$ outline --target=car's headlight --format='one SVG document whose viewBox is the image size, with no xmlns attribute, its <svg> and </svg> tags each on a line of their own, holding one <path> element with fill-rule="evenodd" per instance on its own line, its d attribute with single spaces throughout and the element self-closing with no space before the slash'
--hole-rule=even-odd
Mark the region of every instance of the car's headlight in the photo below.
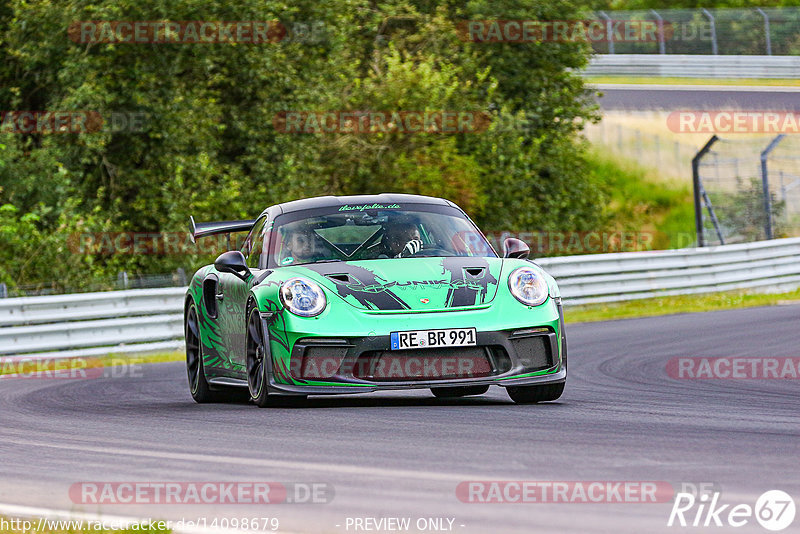
<svg viewBox="0 0 800 534">
<path fill-rule="evenodd" d="M 513 271 L 508 278 L 508 283 L 510 291 L 515 298 L 523 304 L 530 306 L 539 306 L 547 300 L 549 291 L 547 282 L 543 276 L 533 269 L 528 267 L 520 267 Z"/>
<path fill-rule="evenodd" d="M 314 282 L 305 278 L 296 277 L 288 280 L 283 283 L 280 289 L 280 299 L 283 305 L 291 312 L 299 316 L 306 317 L 311 317 L 319 314 L 326 308 L 326 298 L 324 293 L 320 287 Z"/>
</svg>

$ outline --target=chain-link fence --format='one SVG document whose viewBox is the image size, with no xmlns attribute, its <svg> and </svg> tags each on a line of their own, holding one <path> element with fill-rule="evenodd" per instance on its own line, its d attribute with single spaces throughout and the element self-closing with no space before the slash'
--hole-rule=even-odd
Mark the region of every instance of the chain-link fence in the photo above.
<svg viewBox="0 0 800 534">
<path fill-rule="evenodd" d="M 695 159 L 695 198 L 699 245 L 726 244 L 800 235 L 800 140 L 795 136 L 778 135 L 746 139 L 736 139 L 713 137 Z"/>
<path fill-rule="evenodd" d="M 595 145 L 603 148 L 603 150 L 657 169 L 662 176 L 670 178 L 685 179 L 691 175 L 691 159 L 697 151 L 698 145 L 676 140 L 675 135 L 661 134 L 656 131 L 649 131 L 643 126 L 648 122 L 665 121 L 663 114 L 645 112 L 641 113 L 630 112 L 622 115 L 606 114 L 599 123 L 586 125 L 585 132 L 587 139 Z"/>
<path fill-rule="evenodd" d="M 767 157 L 767 171 L 770 189 L 773 193 L 782 210 L 782 216 L 776 221 L 777 229 L 775 236 L 779 237 L 781 233 L 793 235 L 800 233 L 800 138 L 796 135 L 787 135 L 781 137 Z"/>
<path fill-rule="evenodd" d="M 602 38 L 592 38 L 592 46 L 597 54 L 689 54 L 730 55 L 800 55 L 800 8 L 787 8 L 709 9 L 669 9 L 657 10 L 603 11 L 594 14 L 595 20 L 602 24 Z"/>
</svg>

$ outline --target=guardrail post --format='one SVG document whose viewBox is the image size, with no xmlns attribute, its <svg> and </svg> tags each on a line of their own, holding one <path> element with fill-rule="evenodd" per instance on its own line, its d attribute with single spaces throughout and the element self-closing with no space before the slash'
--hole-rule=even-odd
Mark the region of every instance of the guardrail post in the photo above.
<svg viewBox="0 0 800 534">
<path fill-rule="evenodd" d="M 179 283 L 181 287 L 183 287 L 187 285 L 187 279 L 185 271 L 181 266 L 177 270 L 177 274 Z"/>
<path fill-rule="evenodd" d="M 772 209 L 771 198 L 769 190 L 768 169 L 768 159 L 769 155 L 785 136 L 785 134 L 779 134 L 768 145 L 761 154 L 761 163 L 762 185 L 764 198 L 765 220 L 765 231 L 766 239 L 773 239 Z"/>
<path fill-rule="evenodd" d="M 122 289 L 128 289 L 129 281 L 128 277 L 128 273 L 125 271 L 123 271 L 118 274 L 118 281 L 119 287 L 120 285 Z"/>
<path fill-rule="evenodd" d="M 613 22 L 609 15 L 603 11 L 599 11 L 598 13 L 606 22 L 606 36 L 608 41 L 609 49 L 609 54 L 615 54 L 614 48 L 613 29 Z"/>
<path fill-rule="evenodd" d="M 716 29 L 715 24 L 715 20 L 713 16 L 709 10 L 705 8 L 701 8 L 702 13 L 708 17 L 710 23 L 710 27 L 712 40 L 712 55 L 718 55 L 718 47 Z"/>
<path fill-rule="evenodd" d="M 0 283 L 0 298 L 6 298 L 8 297 L 8 293 L 7 286 L 5 283 Z"/>
<path fill-rule="evenodd" d="M 694 193 L 695 218 L 697 237 L 699 248 L 705 246 L 702 212 L 701 195 L 703 195 L 702 186 L 699 173 L 699 165 L 702 158 L 710 149 L 713 144 L 718 140 L 717 136 L 713 135 L 700 151 L 696 154 L 692 160 L 693 183 Z M 720 234 L 721 242 L 722 238 Z"/>
<path fill-rule="evenodd" d="M 650 11 L 657 19 L 658 32 L 659 54 L 666 54 L 665 44 L 664 29 L 664 21 L 662 16 L 654 9 L 650 9 Z"/>
<path fill-rule="evenodd" d="M 768 14 L 759 7 L 755 9 L 764 19 L 765 36 L 766 46 L 766 55 L 772 55 L 771 38 L 770 26 L 770 22 Z"/>
</svg>

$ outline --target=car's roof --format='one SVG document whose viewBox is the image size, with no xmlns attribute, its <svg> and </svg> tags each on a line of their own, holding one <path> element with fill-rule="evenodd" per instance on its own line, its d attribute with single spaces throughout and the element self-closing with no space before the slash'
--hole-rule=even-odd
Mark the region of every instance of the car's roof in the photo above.
<svg viewBox="0 0 800 534">
<path fill-rule="evenodd" d="M 285 213 L 318 208 L 352 205 L 356 206 L 377 204 L 383 206 L 395 204 L 425 204 L 444 205 L 456 207 L 452 202 L 439 198 L 419 195 L 390 193 L 381 193 L 383 194 L 339 196 L 321 196 L 291 201 L 273 206 L 264 211 Z"/>
</svg>

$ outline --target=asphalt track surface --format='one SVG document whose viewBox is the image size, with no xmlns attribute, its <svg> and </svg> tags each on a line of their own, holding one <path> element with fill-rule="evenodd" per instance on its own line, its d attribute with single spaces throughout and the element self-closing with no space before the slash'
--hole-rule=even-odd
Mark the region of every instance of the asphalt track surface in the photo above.
<svg viewBox="0 0 800 534">
<path fill-rule="evenodd" d="M 609 84 L 608 84 L 595 84 L 594 86 L 601 95 L 597 99 L 603 111 L 648 110 L 716 110 L 777 111 L 800 111 L 800 87 L 714 86 L 682 85 Z"/>
<path fill-rule="evenodd" d="M 29 379 L 0 381 L 0 503 L 151 518 L 278 517 L 281 532 L 345 533 L 347 517 L 411 517 L 413 523 L 420 517 L 454 517 L 453 533 L 604 532 L 697 532 L 703 528 L 665 527 L 672 504 L 467 504 L 456 499 L 456 484 L 466 480 L 615 481 L 666 481 L 672 484 L 712 482 L 722 493 L 722 502 L 755 504 L 757 496 L 769 489 L 783 489 L 800 502 L 800 380 L 674 380 L 665 374 L 666 361 L 677 356 L 797 356 L 800 349 L 800 304 L 773 307 L 668 316 L 568 326 L 570 364 L 568 386 L 560 402 L 528 406 L 512 405 L 503 389 L 493 388 L 486 396 L 448 401 L 435 399 L 426 391 L 312 399 L 308 408 L 259 409 L 247 404 L 197 405 L 190 399 L 182 363 L 145 365 L 143 376 L 82 380 Z M 324 482 L 334 485 L 335 495 L 330 504 L 232 505 L 82 505 L 71 502 L 68 488 L 78 481 L 243 481 Z M 736 532 L 767 532 L 753 520 Z M 800 531 L 799 516 L 785 533 Z M 728 527 L 709 529 L 714 532 L 733 531 Z"/>
</svg>

